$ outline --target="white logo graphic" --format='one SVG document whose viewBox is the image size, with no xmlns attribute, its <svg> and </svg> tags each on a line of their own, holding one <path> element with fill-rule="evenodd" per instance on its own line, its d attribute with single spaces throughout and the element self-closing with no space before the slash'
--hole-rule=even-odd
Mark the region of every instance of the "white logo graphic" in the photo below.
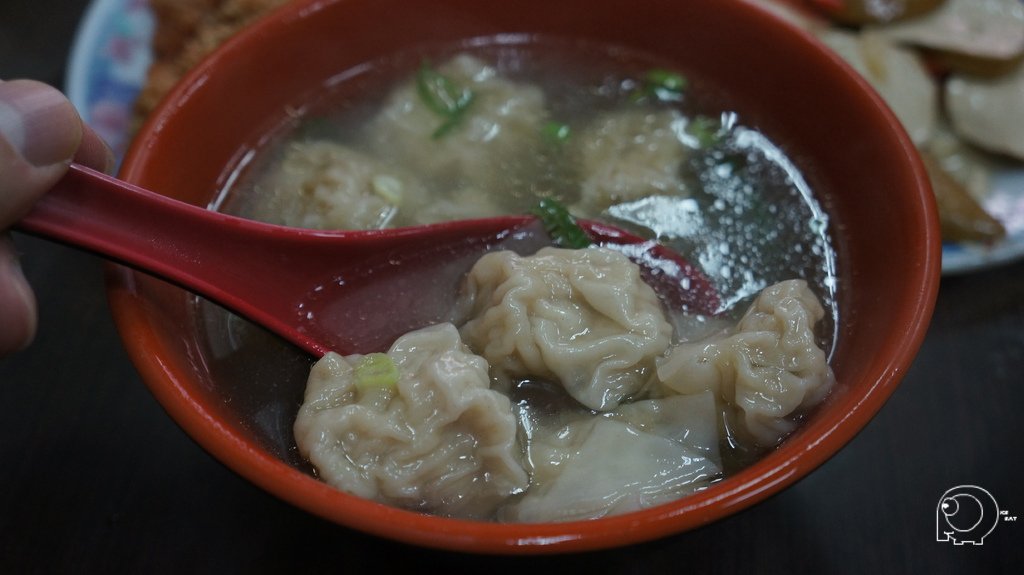
<svg viewBox="0 0 1024 575">
<path fill-rule="evenodd" d="M 999 523 L 1001 514 L 995 499 L 986 489 L 972 485 L 962 485 L 947 490 L 940 498 L 936 513 L 936 541 L 951 541 L 956 545 L 971 544 L 982 545 L 985 537 L 989 535 Z"/>
</svg>

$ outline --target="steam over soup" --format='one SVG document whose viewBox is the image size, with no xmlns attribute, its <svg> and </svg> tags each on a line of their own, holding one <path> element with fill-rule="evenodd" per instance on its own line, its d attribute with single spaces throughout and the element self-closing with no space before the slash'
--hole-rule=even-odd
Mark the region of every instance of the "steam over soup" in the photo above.
<svg viewBox="0 0 1024 575">
<path fill-rule="evenodd" d="M 233 399 L 259 415 L 254 432 L 282 457 L 344 491 L 399 507 L 453 517 L 524 522 L 584 519 L 641 509 L 693 493 L 748 464 L 779 444 L 828 393 L 834 382 L 828 361 L 836 324 L 834 262 L 826 216 L 786 153 L 744 120 L 727 95 L 645 54 L 583 43 L 534 38 L 478 40 L 369 63 L 340 77 L 328 96 L 291 113 L 277 138 L 245 155 L 216 204 L 219 209 L 277 224 L 328 229 L 380 228 L 530 211 L 541 200 L 567 206 L 572 215 L 606 221 L 663 243 L 695 264 L 717 289 L 714 314 L 676 304 L 644 281 L 641 267 L 621 252 L 599 246 L 494 252 L 475 262 L 460 290 L 460 303 L 440 322 L 401 336 L 388 350 L 366 356 L 329 353 L 316 364 L 260 330 L 204 301 L 195 307 L 217 379 L 239 388 Z M 287 389 L 295 404 L 280 405 L 281 388 Z"/>
</svg>

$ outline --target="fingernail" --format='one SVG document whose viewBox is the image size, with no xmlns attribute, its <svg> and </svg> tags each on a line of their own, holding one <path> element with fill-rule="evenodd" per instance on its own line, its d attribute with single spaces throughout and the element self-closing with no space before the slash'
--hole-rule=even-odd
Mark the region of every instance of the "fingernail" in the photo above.
<svg viewBox="0 0 1024 575">
<path fill-rule="evenodd" d="M 30 164 L 39 167 L 70 161 L 82 139 L 81 121 L 73 107 L 61 92 L 45 84 L 30 80 L 0 81 L 0 136 L 7 140 Z"/>
</svg>

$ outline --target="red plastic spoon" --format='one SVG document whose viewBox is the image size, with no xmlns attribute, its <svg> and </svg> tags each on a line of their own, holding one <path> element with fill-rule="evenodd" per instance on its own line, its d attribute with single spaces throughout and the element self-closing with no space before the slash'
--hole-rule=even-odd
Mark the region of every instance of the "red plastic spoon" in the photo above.
<svg viewBox="0 0 1024 575">
<path fill-rule="evenodd" d="M 398 229 L 330 232 L 290 228 L 257 222 L 207 210 L 150 192 L 82 166 L 72 165 L 66 176 L 15 226 L 21 230 L 80 247 L 168 280 L 239 313 L 318 357 L 332 349 L 346 354 L 385 350 L 401 333 L 450 319 L 461 279 L 479 257 L 490 251 L 509 248 L 526 255 L 551 242 L 533 217 L 517 216 L 459 221 Z M 719 299 L 707 279 L 682 258 L 657 244 L 603 224 L 580 222 L 596 242 L 622 250 L 644 266 L 645 275 L 668 305 L 687 306 L 696 313 L 714 313 Z"/>
</svg>

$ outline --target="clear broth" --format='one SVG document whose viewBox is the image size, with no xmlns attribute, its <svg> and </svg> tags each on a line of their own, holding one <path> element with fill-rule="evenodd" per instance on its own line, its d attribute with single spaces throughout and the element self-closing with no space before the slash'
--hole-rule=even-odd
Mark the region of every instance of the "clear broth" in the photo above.
<svg viewBox="0 0 1024 575">
<path fill-rule="evenodd" d="M 661 241 L 697 264 L 719 290 L 723 304 L 716 317 L 671 313 L 679 337 L 693 339 L 734 321 L 761 289 L 776 282 L 797 277 L 806 279 L 828 311 L 819 331 L 821 346 L 827 351 L 833 349 L 837 323 L 835 261 L 827 217 L 796 165 L 755 126 L 745 126 L 740 104 L 724 92 L 691 76 L 682 101 L 655 104 L 655 108 L 672 108 L 690 119 L 698 115 L 719 119 L 731 128 L 717 145 L 691 152 L 681 171 L 689 196 L 652 196 L 597 216 L 601 219 Z M 246 152 L 225 177 L 226 185 L 211 207 L 246 217 L 255 217 L 266 198 L 260 182 L 280 159 L 288 142 L 327 139 L 368 153 L 368 123 L 394 88 L 412 76 L 423 61 L 440 62 L 465 51 L 489 63 L 501 77 L 538 86 L 544 91 L 551 118 L 569 125 L 574 133 L 597 114 L 625 107 L 646 70 L 672 68 L 671 63 L 631 50 L 560 39 L 514 36 L 474 39 L 456 45 L 434 46 L 369 63 L 337 75 L 321 96 L 284 111 L 271 135 Z M 264 331 L 203 300 L 195 301 L 195 319 L 213 380 L 239 419 L 271 451 L 300 469 L 316 474 L 298 453 L 291 430 L 313 360 Z M 497 201 L 506 213 L 526 213 L 542 197 L 553 197 L 570 206 L 579 199 L 579 175 L 560 147 L 542 146 L 530 157 L 501 167 L 505 186 Z M 763 453 L 763 448 L 737 443 L 723 422 L 722 454 L 726 475 L 749 464 Z M 461 183 L 425 176 L 426 186 L 441 193 Z M 513 402 L 527 399 L 527 385 Z"/>
</svg>

